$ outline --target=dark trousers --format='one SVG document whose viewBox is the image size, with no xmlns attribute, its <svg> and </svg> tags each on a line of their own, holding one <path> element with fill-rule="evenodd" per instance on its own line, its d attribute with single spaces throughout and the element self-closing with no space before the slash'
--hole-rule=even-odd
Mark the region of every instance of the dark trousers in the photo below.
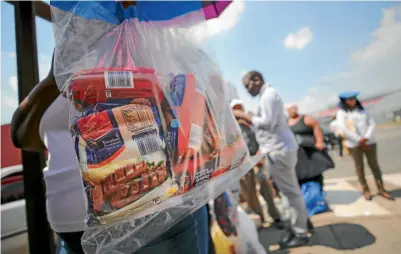
<svg viewBox="0 0 401 254">
<path fill-rule="evenodd" d="M 273 192 L 274 194 L 274 188 L 272 182 L 266 176 L 264 170 L 266 170 L 262 167 L 260 167 L 257 176 L 260 186 L 260 193 L 263 198 L 266 202 L 268 210 L 269 216 L 276 221 L 281 219 L 280 212 L 279 212 L 274 202 L 274 197 Z"/>
<path fill-rule="evenodd" d="M 208 254 L 213 253 L 214 249 L 211 245 L 212 243 L 209 230 L 209 216 L 207 207 L 205 205 L 173 226 L 168 230 L 149 243 L 149 244 L 136 252 L 134 254 L 151 254 L 155 253 L 172 254 L 181 254 L 188 253 L 189 249 L 191 254 Z M 77 254 L 84 253 L 81 244 L 81 239 L 83 232 L 77 232 L 75 233 L 59 233 L 57 250 L 56 254 Z"/>
<path fill-rule="evenodd" d="M 244 201 L 248 204 L 249 208 L 258 215 L 259 215 L 262 221 L 264 220 L 263 210 L 259 200 L 256 188 L 256 180 L 255 173 L 253 169 L 252 169 L 241 179 L 240 184 L 241 184 L 240 199 Z"/>
<path fill-rule="evenodd" d="M 382 177 L 381 169 L 378 163 L 377 154 L 377 145 L 373 144 L 363 149 L 363 148 L 359 146 L 354 148 L 349 148 L 350 153 L 354 161 L 356 171 L 359 181 L 362 186 L 364 192 L 369 192 L 369 187 L 366 180 L 365 176 L 364 165 L 364 155 L 366 158 L 369 166 L 371 170 L 377 185 L 379 192 L 384 191 L 384 187 Z"/>
<path fill-rule="evenodd" d="M 134 253 L 137 254 L 153 254 L 157 253 L 170 254 L 187 254 L 189 249 L 191 254 L 209 254 L 211 241 L 210 243 L 209 218 L 208 209 L 206 205 L 205 206 L 196 211 L 173 226 L 167 231 L 159 236 L 148 244 L 148 245 Z"/>
<path fill-rule="evenodd" d="M 84 252 L 81 245 L 81 238 L 83 234 L 83 232 L 72 232 L 68 233 L 58 233 L 57 246 L 56 254 L 84 254 Z"/>
</svg>

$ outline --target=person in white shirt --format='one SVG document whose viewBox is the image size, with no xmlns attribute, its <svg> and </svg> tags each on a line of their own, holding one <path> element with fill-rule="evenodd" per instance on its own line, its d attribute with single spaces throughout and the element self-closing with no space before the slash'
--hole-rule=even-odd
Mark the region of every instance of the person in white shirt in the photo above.
<svg viewBox="0 0 401 254">
<path fill-rule="evenodd" d="M 233 111 L 236 118 L 241 118 L 247 121 L 255 127 L 257 140 L 259 144 L 261 153 L 266 154 L 266 164 L 274 181 L 278 188 L 288 200 L 290 205 L 296 212 L 296 218 L 293 218 L 291 227 L 282 238 L 280 242 L 281 246 L 287 248 L 305 245 L 308 243 L 307 213 L 305 205 L 297 179 L 295 169 L 297 162 L 297 156 L 298 146 L 294 135 L 288 125 L 283 102 L 276 90 L 268 84 L 264 82 L 263 76 L 258 71 L 251 71 L 244 76 L 243 81 L 245 87 L 252 96 L 260 95 L 260 100 L 257 113 L 254 117 L 239 111 Z"/>
<path fill-rule="evenodd" d="M 369 166 L 374 176 L 379 193 L 378 194 L 386 199 L 393 200 L 393 197 L 385 190 L 380 167 L 378 163 L 377 154 L 377 145 L 375 137 L 375 123 L 373 119 L 357 99 L 358 92 L 344 92 L 339 95 L 340 103 L 340 109 L 337 113 L 337 128 L 343 133 L 345 141 L 345 145 L 349 150 L 354 161 L 357 175 L 360 183 L 363 189 L 363 194 L 366 200 L 371 200 L 372 198 L 365 176 L 364 169 L 364 163 L 363 158 L 365 154 Z"/>
</svg>

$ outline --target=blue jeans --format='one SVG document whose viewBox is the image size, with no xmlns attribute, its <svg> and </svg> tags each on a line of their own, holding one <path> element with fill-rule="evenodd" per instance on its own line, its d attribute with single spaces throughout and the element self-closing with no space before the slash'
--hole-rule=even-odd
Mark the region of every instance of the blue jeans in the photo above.
<svg viewBox="0 0 401 254">
<path fill-rule="evenodd" d="M 80 239 L 78 237 L 76 240 L 67 242 L 60 237 L 60 235 L 58 235 L 57 238 L 57 243 L 56 254 L 79 254 L 83 253 L 83 251 L 80 243 Z M 79 251 L 75 251 L 78 249 L 72 247 L 74 246 L 74 245 L 79 248 Z"/>
<path fill-rule="evenodd" d="M 204 206 L 178 223 L 170 229 L 152 241 L 146 246 L 134 253 L 137 254 L 185 254 L 189 253 L 194 254 L 208 254 L 210 241 L 209 238 L 209 225 L 207 208 Z M 76 254 L 83 253 L 75 251 L 77 246 L 80 246 L 80 242 L 79 238 L 74 238 L 74 240 L 67 243 L 67 242 L 59 237 L 58 238 L 56 254 Z"/>
<path fill-rule="evenodd" d="M 206 206 L 204 206 L 180 222 L 163 234 L 158 237 L 146 246 L 135 253 L 136 254 L 156 254 L 160 253 L 167 254 L 208 254 L 209 250 L 209 226 L 208 214 Z"/>
</svg>

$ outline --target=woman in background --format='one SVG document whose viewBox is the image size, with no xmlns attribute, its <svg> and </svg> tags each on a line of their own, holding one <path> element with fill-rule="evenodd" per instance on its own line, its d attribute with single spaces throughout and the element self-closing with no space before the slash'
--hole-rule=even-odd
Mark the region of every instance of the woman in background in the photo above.
<svg viewBox="0 0 401 254">
<path fill-rule="evenodd" d="M 15 112 L 11 124 L 12 138 L 15 146 L 28 151 L 39 151 L 48 150 L 48 161 L 47 166 L 43 171 L 44 178 L 46 186 L 46 205 L 48 220 L 51 227 L 57 234 L 57 247 L 56 254 L 75 254 L 84 253 L 82 249 L 80 240 L 85 226 L 86 206 L 84 195 L 84 189 L 78 163 L 76 157 L 72 140 L 69 130 L 69 117 L 70 105 L 69 100 L 60 95 L 53 73 L 53 69 L 51 69 L 47 77 L 37 85 L 33 89 L 20 105 Z"/>
<path fill-rule="evenodd" d="M 325 146 L 323 131 L 318 121 L 309 115 L 302 115 L 298 113 L 298 109 L 296 105 L 292 105 L 287 108 L 289 117 L 288 124 L 295 135 L 299 145 L 298 156 L 298 160 L 296 168 L 298 180 L 301 185 L 306 182 L 313 181 L 317 182 L 323 187 L 323 172 L 328 169 L 334 168 L 334 163 L 328 154 Z"/>
<path fill-rule="evenodd" d="M 296 105 L 291 105 L 287 107 L 289 119 L 288 117 L 288 123 L 297 140 L 299 146 L 298 151 L 298 160 L 296 166 L 296 170 L 298 181 L 304 196 L 303 184 L 314 182 L 318 183 L 320 187 L 320 192 L 315 194 L 314 198 L 305 200 L 307 207 L 309 216 L 318 213 L 323 212 L 328 210 L 327 202 L 324 206 L 314 200 L 324 199 L 323 188 L 324 183 L 323 172 L 330 168 L 334 168 L 334 163 L 328 154 L 324 140 L 324 136 L 323 131 L 318 121 L 310 115 L 305 115 L 299 114 L 298 109 Z M 314 227 L 310 219 L 308 219 L 308 229 L 313 232 L 314 231 Z"/>
<path fill-rule="evenodd" d="M 377 152 L 377 145 L 374 132 L 375 130 L 375 123 L 373 119 L 361 104 L 357 98 L 358 92 L 344 92 L 339 95 L 340 103 L 340 109 L 337 113 L 337 126 L 344 135 L 345 145 L 349 150 L 354 162 L 357 175 L 363 190 L 363 194 L 366 200 L 371 200 L 372 196 L 365 177 L 363 156 L 365 156 L 375 179 L 378 190 L 378 194 L 384 198 L 390 200 L 394 200 L 394 198 L 385 190 L 380 167 L 378 163 Z"/>
</svg>

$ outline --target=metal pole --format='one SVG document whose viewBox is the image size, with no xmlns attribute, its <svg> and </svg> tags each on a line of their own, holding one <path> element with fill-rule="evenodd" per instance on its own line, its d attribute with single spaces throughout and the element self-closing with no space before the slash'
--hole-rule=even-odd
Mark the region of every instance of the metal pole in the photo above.
<svg viewBox="0 0 401 254">
<path fill-rule="evenodd" d="M 44 153 L 35 153 L 22 151 L 22 159 L 24 182 L 26 205 L 26 215 L 28 230 L 29 250 L 30 254 L 50 254 L 54 253 L 55 243 L 46 217 L 45 195 L 42 170 L 45 165 L 45 160 Z M 15 11 L 16 44 L 17 54 L 18 93 L 20 103 L 26 97 L 39 80 L 38 69 L 38 63 L 36 39 L 35 14 L 33 5 L 31 1 L 20 1 L 14 3 Z"/>
</svg>

